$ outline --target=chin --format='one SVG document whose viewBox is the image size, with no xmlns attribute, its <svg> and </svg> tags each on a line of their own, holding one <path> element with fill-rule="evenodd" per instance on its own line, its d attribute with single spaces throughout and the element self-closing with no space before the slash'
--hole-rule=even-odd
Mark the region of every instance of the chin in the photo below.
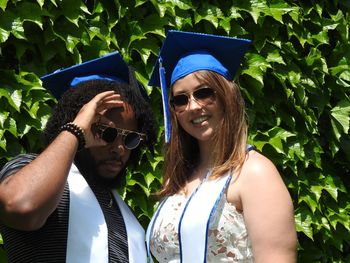
<svg viewBox="0 0 350 263">
<path fill-rule="evenodd" d="M 121 178 L 120 178 L 117 176 L 110 176 L 108 177 L 99 175 L 95 180 L 99 183 L 98 184 L 102 185 L 108 188 L 114 188 L 120 185 Z"/>
<path fill-rule="evenodd" d="M 213 133 L 208 133 L 210 134 L 202 134 L 195 137 L 198 141 L 210 141 L 213 137 Z"/>
<path fill-rule="evenodd" d="M 116 171 L 111 171 L 102 170 L 98 171 L 99 173 L 99 177 L 106 180 L 112 180 L 116 178 L 120 172 L 120 170 Z"/>
<path fill-rule="evenodd" d="M 100 169 L 98 172 L 97 181 L 98 181 L 103 185 L 109 188 L 113 188 L 118 187 L 123 184 L 124 179 L 125 175 L 125 171 L 124 169 L 116 171 L 113 171 L 113 172 Z"/>
</svg>

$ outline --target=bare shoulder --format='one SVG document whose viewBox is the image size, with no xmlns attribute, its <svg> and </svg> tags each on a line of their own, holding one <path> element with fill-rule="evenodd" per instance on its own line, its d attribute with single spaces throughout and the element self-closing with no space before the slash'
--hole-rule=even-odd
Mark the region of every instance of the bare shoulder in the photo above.
<svg viewBox="0 0 350 263">
<path fill-rule="evenodd" d="M 256 151 L 251 151 L 248 155 L 237 181 L 239 184 L 239 196 L 246 224 L 251 238 L 256 260 L 260 262 L 295 262 L 296 240 L 296 234 L 294 220 L 294 213 L 292 200 L 288 190 L 278 170 L 271 160 Z"/>
<path fill-rule="evenodd" d="M 286 195 L 288 191 L 280 173 L 279 172 L 273 162 L 262 154 L 256 151 L 250 151 L 239 175 L 240 193 L 246 196 L 253 196 L 258 197 L 259 195 L 270 196 Z"/>
<path fill-rule="evenodd" d="M 281 178 L 279 172 L 273 162 L 262 154 L 256 151 L 250 151 L 245 162 L 242 167 L 242 169 L 240 175 L 242 181 L 251 180 L 280 180 Z"/>
<path fill-rule="evenodd" d="M 271 196 L 271 198 L 277 197 L 282 194 L 282 195 L 287 196 L 288 194 L 287 189 L 278 170 L 272 161 L 259 152 L 253 150 L 249 152 L 240 172 L 231 183 L 228 189 L 227 197 L 229 202 L 235 204 L 237 208 L 243 210 L 243 201 L 251 200 L 255 202 L 262 198 L 266 198 L 267 196 Z"/>
</svg>

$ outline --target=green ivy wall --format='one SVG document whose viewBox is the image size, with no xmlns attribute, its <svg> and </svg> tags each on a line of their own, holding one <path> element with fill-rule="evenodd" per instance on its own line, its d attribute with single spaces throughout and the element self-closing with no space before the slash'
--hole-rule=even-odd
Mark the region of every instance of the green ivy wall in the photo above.
<svg viewBox="0 0 350 263">
<path fill-rule="evenodd" d="M 125 59 L 136 68 L 138 78 L 146 85 L 167 30 L 174 29 L 219 34 L 251 39 L 252 43 L 237 78 L 246 99 L 250 130 L 249 141 L 276 164 L 290 192 L 294 202 L 299 244 L 298 251 L 298 262 L 350 262 L 350 146 L 349 127 L 350 105 L 350 48 L 349 44 L 350 0 L 311 0 L 231 0 L 204 1 L 176 0 L 171 1 L 141 0 L 82 0 L 0 0 L 0 166 L 20 152 L 38 152 L 43 148 L 39 135 L 48 120 L 55 99 L 41 87 L 39 77 L 52 71 L 104 55 L 115 50 L 120 51 Z M 145 228 L 157 203 L 151 194 L 159 188 L 161 180 L 162 159 L 162 120 L 159 88 L 147 88 L 160 125 L 159 142 L 153 155 L 144 151 L 142 163 L 127 174 L 127 186 L 121 190 Z M 0 262 L 7 262 L 4 252 L 0 247 Z"/>
</svg>

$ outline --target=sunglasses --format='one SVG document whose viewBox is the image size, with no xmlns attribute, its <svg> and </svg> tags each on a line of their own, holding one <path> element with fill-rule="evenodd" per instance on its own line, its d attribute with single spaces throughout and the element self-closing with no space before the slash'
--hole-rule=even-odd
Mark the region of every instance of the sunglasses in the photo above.
<svg viewBox="0 0 350 263">
<path fill-rule="evenodd" d="M 115 140 L 119 135 L 122 137 L 123 141 L 123 145 L 124 145 L 126 149 L 132 150 L 138 147 L 141 141 L 146 139 L 146 134 L 119 128 L 115 128 L 105 125 L 101 124 L 97 124 L 96 127 L 101 137 L 105 142 L 109 143 L 113 143 Z"/>
<path fill-rule="evenodd" d="M 187 106 L 191 96 L 192 95 L 194 100 L 195 100 L 199 103 L 204 106 L 211 103 L 215 100 L 215 95 L 216 91 L 211 88 L 207 87 L 202 88 L 198 89 L 191 93 L 185 93 L 177 95 L 171 97 L 170 102 L 175 111 L 181 111 L 185 110 Z"/>
</svg>

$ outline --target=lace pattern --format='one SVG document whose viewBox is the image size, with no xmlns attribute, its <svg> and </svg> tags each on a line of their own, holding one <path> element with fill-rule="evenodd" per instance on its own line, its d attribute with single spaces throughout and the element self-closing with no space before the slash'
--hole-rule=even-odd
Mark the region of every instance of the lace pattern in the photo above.
<svg viewBox="0 0 350 263">
<path fill-rule="evenodd" d="M 243 214 L 239 213 L 233 205 L 227 202 L 226 195 L 222 196 L 216 210 L 211 219 L 208 235 L 208 243 L 207 262 L 230 262 L 249 263 L 254 262 L 253 257 L 251 243 L 249 239 L 244 220 Z M 183 194 L 177 194 L 168 198 L 162 209 L 154 226 L 153 236 L 151 237 L 150 248 L 153 255 L 160 263 L 171 262 L 171 263 L 180 262 L 180 256 L 178 234 L 178 222 L 187 199 Z"/>
</svg>

